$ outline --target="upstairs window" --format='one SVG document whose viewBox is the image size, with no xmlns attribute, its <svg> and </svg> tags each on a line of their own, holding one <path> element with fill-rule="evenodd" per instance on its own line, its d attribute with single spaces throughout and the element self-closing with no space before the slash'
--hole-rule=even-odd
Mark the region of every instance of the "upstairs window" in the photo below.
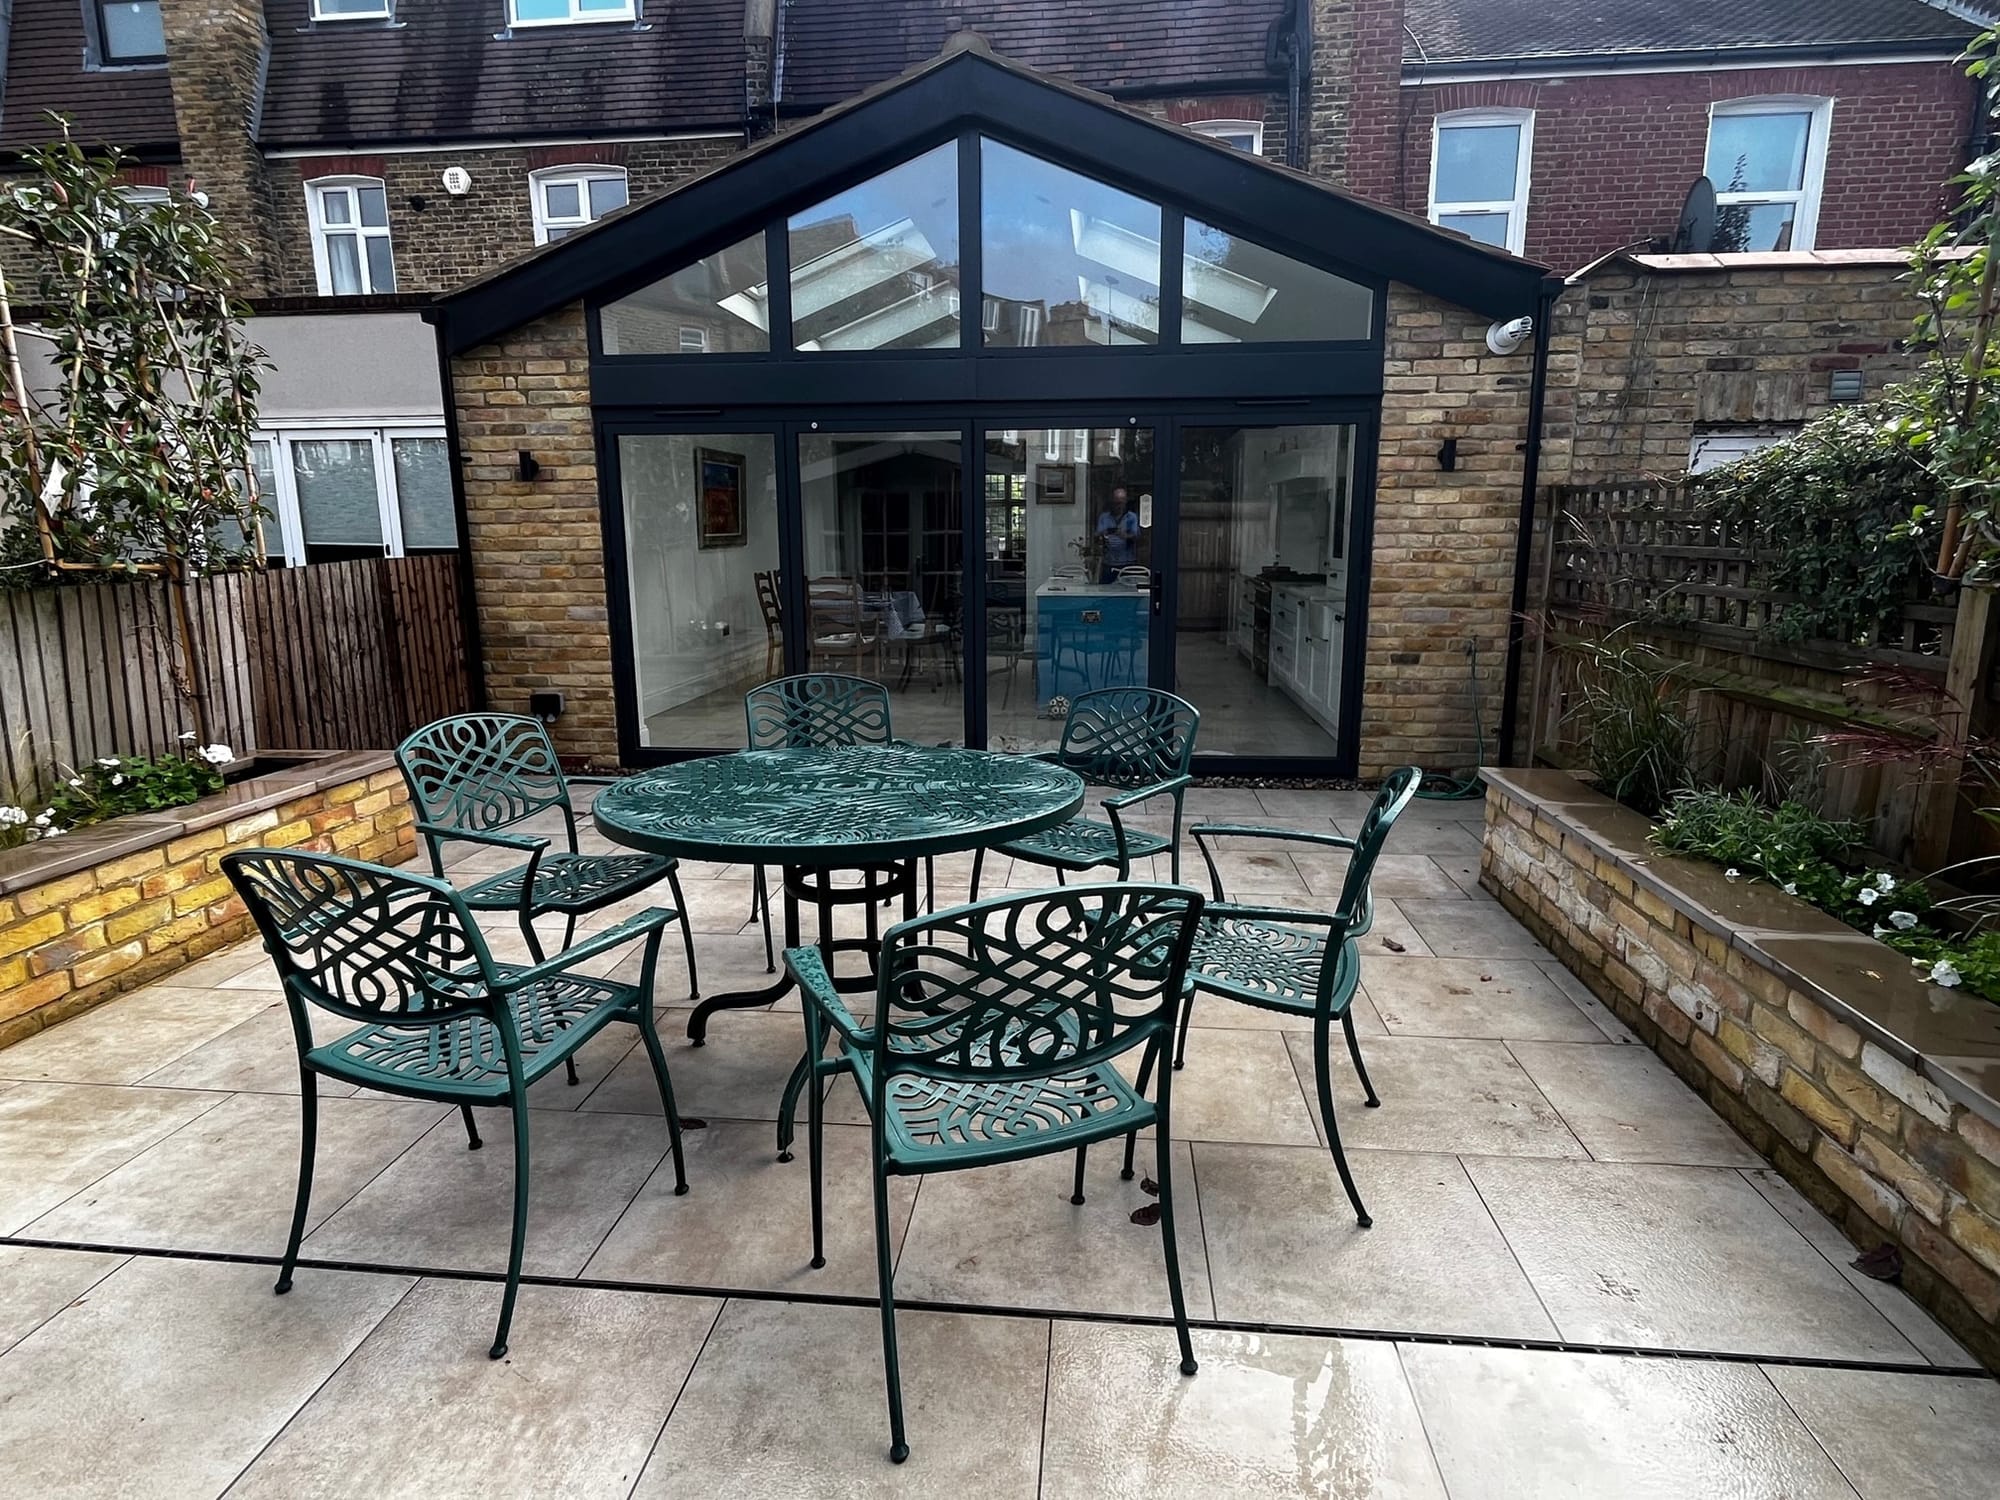
<svg viewBox="0 0 2000 1500">
<path fill-rule="evenodd" d="M 636 20 L 635 0 L 509 0 L 508 12 L 510 25 L 516 27 L 624 21 Z"/>
<path fill-rule="evenodd" d="M 1813 249 L 1832 100 L 1827 99 L 1769 98 L 1713 105 L 1705 171 L 1717 193 L 1717 230 L 1711 248 L 1718 252 L 1800 250 Z"/>
<path fill-rule="evenodd" d="M 108 65 L 127 65 L 165 62 L 166 52 L 159 0 L 87 0 L 87 10 L 92 21 L 99 61 Z"/>
<path fill-rule="evenodd" d="M 1261 155 L 1263 139 L 1263 126 L 1261 122 L 1238 120 L 1209 120 L 1189 123 L 1188 128 L 1251 155 Z"/>
<path fill-rule="evenodd" d="M 1436 117 L 1429 218 L 1435 224 L 1515 254 L 1523 253 L 1532 150 L 1532 112 L 1517 110 L 1456 111 Z"/>
<path fill-rule="evenodd" d="M 536 172 L 531 179 L 535 242 L 542 245 L 560 239 L 625 205 L 628 200 L 627 178 L 624 169 L 613 167 L 565 167 Z"/>
<path fill-rule="evenodd" d="M 392 0 L 312 0 L 312 18 L 315 22 L 360 19 L 391 19 Z"/>
<path fill-rule="evenodd" d="M 306 185 L 318 288 L 322 295 L 354 295 L 395 292 L 396 288 L 384 185 L 379 179 L 322 179 Z"/>
</svg>

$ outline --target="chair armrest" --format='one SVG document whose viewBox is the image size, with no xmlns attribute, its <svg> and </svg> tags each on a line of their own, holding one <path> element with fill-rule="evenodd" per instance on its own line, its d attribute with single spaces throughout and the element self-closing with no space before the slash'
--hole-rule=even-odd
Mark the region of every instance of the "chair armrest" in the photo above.
<svg viewBox="0 0 2000 1500">
<path fill-rule="evenodd" d="M 1345 849 L 1353 852 L 1358 846 L 1354 839 L 1339 834 L 1322 834 L 1305 830 L 1285 829 L 1247 825 L 1202 824 L 1191 827 L 1189 832 L 1199 842 L 1204 835 L 1219 837 L 1241 837 L 1289 840 Z"/>
<path fill-rule="evenodd" d="M 551 977 L 568 969 L 582 961 L 641 937 L 649 937 L 656 942 L 661 929 L 677 914 L 669 909 L 654 907 L 573 945 L 552 958 L 511 975 L 500 987 L 511 990 Z"/>
<path fill-rule="evenodd" d="M 1108 811 L 1116 812 L 1157 796 L 1179 792 L 1192 783 L 1192 775 L 1182 774 L 1151 786 L 1139 788 L 1102 799 L 1102 804 Z"/>
<path fill-rule="evenodd" d="M 873 1045 L 873 1033 L 862 1026 L 845 1005 L 825 967 L 822 954 L 816 947 L 802 946 L 786 949 L 783 956 L 787 967 L 799 984 L 804 1002 L 813 1006 L 834 1026 L 849 1043 L 860 1048 Z"/>
<path fill-rule="evenodd" d="M 423 836 L 442 842 L 465 841 L 512 849 L 529 854 L 540 853 L 548 848 L 551 841 L 545 838 L 521 836 L 485 830 L 474 830 L 420 821 L 415 824 L 416 831 Z"/>
<path fill-rule="evenodd" d="M 1280 907 L 1267 907 L 1221 901 L 1210 901 L 1203 910 L 1201 919 L 1237 919 L 1285 923 L 1304 926 L 1322 926 L 1330 928 L 1338 924 L 1334 914 L 1319 911 Z"/>
<path fill-rule="evenodd" d="M 592 774 L 565 774 L 564 781 L 569 785 L 605 786 L 614 785 L 629 778 L 625 776 L 597 775 Z"/>
</svg>

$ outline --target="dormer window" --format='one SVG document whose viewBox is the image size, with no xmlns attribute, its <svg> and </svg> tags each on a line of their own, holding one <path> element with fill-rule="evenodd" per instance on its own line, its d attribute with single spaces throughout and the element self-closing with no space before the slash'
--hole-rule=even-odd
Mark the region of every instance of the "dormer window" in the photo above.
<svg viewBox="0 0 2000 1500">
<path fill-rule="evenodd" d="M 1194 132 L 1218 141 L 1251 155 L 1262 155 L 1263 127 L 1262 122 L 1234 119 L 1216 119 L 1192 122 L 1186 127 Z"/>
<path fill-rule="evenodd" d="M 627 177 L 622 167 L 556 167 L 535 173 L 530 180 L 536 244 L 545 244 L 558 239 L 627 204 Z"/>
<path fill-rule="evenodd" d="M 508 0 L 509 26 L 518 27 L 625 21 L 636 20 L 636 0 Z"/>
<path fill-rule="evenodd" d="M 392 15 L 392 0 L 312 0 L 312 18 L 314 22 L 367 19 L 388 20 Z"/>
<path fill-rule="evenodd" d="M 167 58 L 159 0 L 87 0 L 86 12 L 93 34 L 92 38 L 100 65 L 121 66 L 164 63 Z"/>
</svg>

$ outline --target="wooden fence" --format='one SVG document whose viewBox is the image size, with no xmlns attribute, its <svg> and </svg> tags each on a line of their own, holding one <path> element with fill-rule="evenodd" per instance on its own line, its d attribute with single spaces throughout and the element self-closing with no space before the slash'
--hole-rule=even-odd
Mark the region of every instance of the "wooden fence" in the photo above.
<svg viewBox="0 0 2000 1500">
<path fill-rule="evenodd" d="M 210 576 L 187 589 L 189 652 L 173 617 L 171 596 L 162 580 L 142 578 L 0 594 L 0 801 L 45 793 L 51 775 L 103 755 L 168 753 L 204 718 L 208 739 L 227 744 L 241 757 L 301 750 L 370 749 L 393 745 L 413 727 L 471 704 L 472 696 L 461 618 L 456 557 L 440 554 L 394 559 L 382 558 Z"/>
</svg>

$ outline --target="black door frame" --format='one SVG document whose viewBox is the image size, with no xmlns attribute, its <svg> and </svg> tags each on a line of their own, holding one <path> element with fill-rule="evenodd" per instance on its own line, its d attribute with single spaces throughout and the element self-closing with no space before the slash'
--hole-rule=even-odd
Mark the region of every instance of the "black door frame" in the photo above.
<svg viewBox="0 0 2000 1500">
<path fill-rule="evenodd" d="M 1006 403 L 947 406 L 739 407 L 653 412 L 599 409 L 595 420 L 608 628 L 621 763 L 638 766 L 662 764 L 719 752 L 723 747 L 643 747 L 640 722 L 619 439 L 645 435 L 765 435 L 773 441 L 783 614 L 783 659 L 786 672 L 806 671 L 803 503 L 798 439 L 811 433 L 957 431 L 961 451 L 964 722 L 968 743 L 989 744 L 985 627 L 985 436 L 991 430 L 1142 426 L 1153 431 L 1155 476 L 1152 557 L 1162 580 L 1150 620 L 1149 667 L 1152 681 L 1170 688 L 1175 680 L 1180 574 L 1180 438 L 1186 428 L 1351 425 L 1357 429 L 1353 499 L 1348 520 L 1348 595 L 1338 735 L 1332 758 L 1196 755 L 1196 773 L 1211 776 L 1352 776 L 1358 760 L 1373 535 L 1379 402 L 1368 398 L 1283 400 Z"/>
</svg>

